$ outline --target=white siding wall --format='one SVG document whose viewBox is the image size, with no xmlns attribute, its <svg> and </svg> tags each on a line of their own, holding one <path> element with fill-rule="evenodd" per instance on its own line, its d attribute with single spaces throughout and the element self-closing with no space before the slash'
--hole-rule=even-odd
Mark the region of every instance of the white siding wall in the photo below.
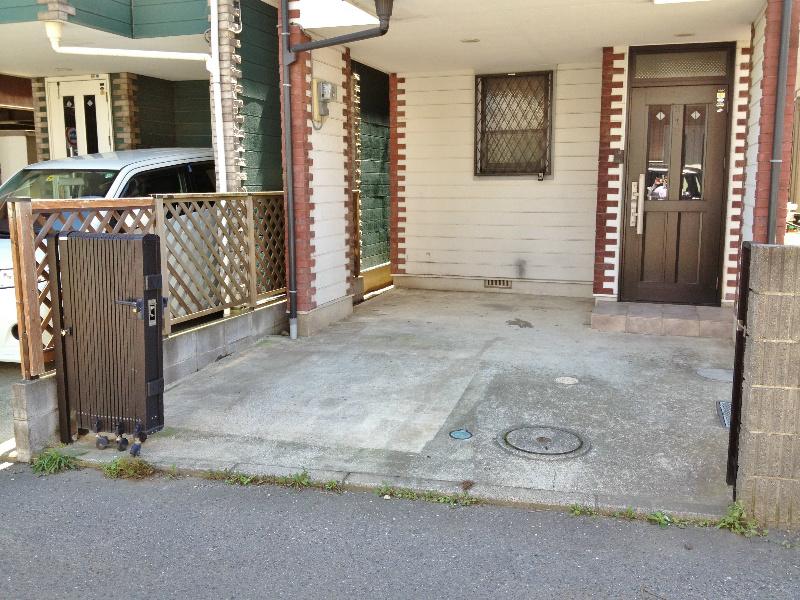
<svg viewBox="0 0 800 600">
<path fill-rule="evenodd" d="M 749 106 L 749 114 L 747 130 L 747 141 L 745 179 L 745 190 L 743 204 L 742 242 L 753 240 L 753 212 L 755 204 L 756 176 L 758 165 L 760 122 L 761 83 L 763 75 L 763 67 L 766 17 L 765 8 L 754 23 L 754 34 L 753 38 Z"/>
<path fill-rule="evenodd" d="M 315 288 L 315 303 L 319 306 L 348 295 L 348 275 L 346 257 L 346 181 L 344 137 L 346 133 L 344 115 L 343 95 L 345 82 L 343 72 L 344 64 L 341 47 L 335 47 L 313 51 L 312 68 L 313 77 L 335 83 L 337 87 L 337 101 L 329 103 L 330 113 L 319 130 L 313 128 L 310 120 L 308 126 L 312 128 L 310 139 L 312 149 L 309 155 L 312 161 L 311 174 L 313 232 Z"/>
<path fill-rule="evenodd" d="M 474 177 L 473 172 L 474 113 L 474 73 L 466 72 L 442 74 L 402 74 L 405 105 L 405 180 L 406 216 L 405 248 L 406 274 L 592 283 L 593 270 L 601 82 L 601 63 L 589 64 L 558 65 L 554 79 L 553 176 L 539 183 L 535 177 Z"/>
</svg>

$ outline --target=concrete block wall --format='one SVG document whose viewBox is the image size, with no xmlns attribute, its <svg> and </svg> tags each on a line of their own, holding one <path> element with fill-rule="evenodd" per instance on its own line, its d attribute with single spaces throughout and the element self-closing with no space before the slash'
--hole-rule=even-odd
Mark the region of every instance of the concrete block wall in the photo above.
<svg viewBox="0 0 800 600">
<path fill-rule="evenodd" d="M 55 376 L 51 374 L 35 380 L 28 380 L 15 383 L 12 387 L 12 413 L 14 433 L 16 441 L 17 460 L 24 462 L 30 462 L 32 456 L 49 446 L 59 442 L 59 422 L 58 403 Z"/>
<path fill-rule="evenodd" d="M 736 486 L 737 499 L 743 503 L 747 511 L 765 527 L 800 528 L 800 246 L 753 245 L 752 252 L 746 346 L 744 359 L 741 425 L 739 437 L 739 467 Z"/>
</svg>

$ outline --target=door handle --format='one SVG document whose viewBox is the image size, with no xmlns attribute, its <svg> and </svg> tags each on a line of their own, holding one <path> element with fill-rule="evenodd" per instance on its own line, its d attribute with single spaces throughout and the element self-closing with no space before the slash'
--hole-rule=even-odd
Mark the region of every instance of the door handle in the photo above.
<svg viewBox="0 0 800 600">
<path fill-rule="evenodd" d="M 639 174 L 638 184 L 639 192 L 637 200 L 636 225 L 636 231 L 638 235 L 642 235 L 644 227 L 644 207 L 646 195 L 645 180 L 645 174 Z"/>
</svg>

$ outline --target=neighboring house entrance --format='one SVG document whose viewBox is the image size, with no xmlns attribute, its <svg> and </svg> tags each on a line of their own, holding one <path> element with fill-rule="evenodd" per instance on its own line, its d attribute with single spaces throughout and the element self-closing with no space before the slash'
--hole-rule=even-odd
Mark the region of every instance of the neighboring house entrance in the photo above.
<svg viewBox="0 0 800 600">
<path fill-rule="evenodd" d="M 354 61 L 352 65 L 354 77 L 354 124 L 356 176 L 356 198 L 358 245 L 356 249 L 358 273 L 363 279 L 365 293 L 390 285 L 392 281 L 390 269 L 389 244 L 390 206 L 389 180 L 389 77 L 385 73 Z"/>
<path fill-rule="evenodd" d="M 726 153 L 728 146 L 730 52 L 724 48 L 686 52 L 634 55 L 628 138 L 627 195 L 624 216 L 622 300 L 707 305 L 720 304 L 720 276 L 726 181 Z M 712 85 L 696 85 L 708 81 Z"/>
<path fill-rule="evenodd" d="M 50 149 L 50 159 L 57 159 L 100 152 L 109 152 L 113 150 L 111 123 L 110 84 L 107 76 L 94 77 L 87 76 L 79 78 L 46 79 L 47 106 Z"/>
</svg>

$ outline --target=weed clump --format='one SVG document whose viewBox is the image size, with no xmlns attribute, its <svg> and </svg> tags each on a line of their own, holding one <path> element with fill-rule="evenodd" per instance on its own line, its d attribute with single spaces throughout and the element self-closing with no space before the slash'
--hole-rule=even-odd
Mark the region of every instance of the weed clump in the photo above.
<svg viewBox="0 0 800 600">
<path fill-rule="evenodd" d="M 57 448 L 51 448 L 46 450 L 36 457 L 31 466 L 34 473 L 38 475 L 49 475 L 61 472 L 67 470 L 73 470 L 77 468 L 77 463 L 74 457 L 66 454 Z"/>
<path fill-rule="evenodd" d="M 117 457 L 109 463 L 103 465 L 102 469 L 105 476 L 112 479 L 133 479 L 140 480 L 152 476 L 157 471 L 149 462 L 137 457 Z"/>
</svg>

